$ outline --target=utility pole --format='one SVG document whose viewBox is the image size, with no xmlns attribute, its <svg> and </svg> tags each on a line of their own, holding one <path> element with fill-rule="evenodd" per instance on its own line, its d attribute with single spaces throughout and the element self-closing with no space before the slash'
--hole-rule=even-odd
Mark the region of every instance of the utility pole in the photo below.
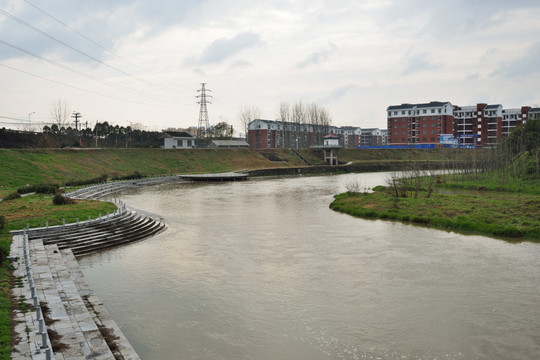
<svg viewBox="0 0 540 360">
<path fill-rule="evenodd" d="M 73 112 L 72 118 L 75 118 L 75 129 L 77 133 L 78 130 L 78 125 L 79 121 L 78 119 L 83 116 L 78 112 Z"/>
<path fill-rule="evenodd" d="M 201 94 L 195 97 L 201 99 L 196 103 L 200 104 L 200 109 L 198 125 L 197 130 L 197 138 L 202 138 L 206 137 L 206 131 L 209 126 L 209 121 L 207 107 L 207 103 L 211 104 L 211 102 L 207 100 L 208 96 L 210 99 L 212 96 L 206 94 L 206 91 L 212 91 L 205 88 L 206 83 L 201 83 L 202 86 L 200 90 L 196 90 Z"/>
<path fill-rule="evenodd" d="M 35 114 L 35 112 L 32 112 L 28 114 L 28 131 L 31 131 L 32 130 L 31 121 L 31 115 Z"/>
<path fill-rule="evenodd" d="M 96 120 L 95 131 L 95 146 L 97 149 L 98 141 L 98 120 Z"/>
</svg>

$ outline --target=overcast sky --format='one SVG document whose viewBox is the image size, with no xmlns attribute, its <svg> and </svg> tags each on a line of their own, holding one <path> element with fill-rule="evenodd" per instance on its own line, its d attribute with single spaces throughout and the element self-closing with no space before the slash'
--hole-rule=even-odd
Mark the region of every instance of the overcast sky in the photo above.
<svg viewBox="0 0 540 360">
<path fill-rule="evenodd" d="M 239 129 L 238 113 L 245 106 L 258 106 L 262 118 L 275 119 L 281 102 L 315 103 L 329 110 L 334 126 L 386 127 L 386 107 L 393 104 L 439 101 L 449 101 L 455 105 L 473 105 L 479 102 L 500 103 L 505 108 L 517 108 L 523 105 L 540 105 L 540 0 L 373 0 L 299 0 L 295 1 L 209 0 L 0 0 L 0 127 L 13 127 L 12 122 L 48 122 L 52 103 L 60 99 L 92 126 L 99 120 L 125 126 L 139 123 L 151 129 L 197 126 L 199 114 L 196 96 L 202 82 L 212 91 L 208 112 L 211 125 L 224 120 Z"/>
</svg>

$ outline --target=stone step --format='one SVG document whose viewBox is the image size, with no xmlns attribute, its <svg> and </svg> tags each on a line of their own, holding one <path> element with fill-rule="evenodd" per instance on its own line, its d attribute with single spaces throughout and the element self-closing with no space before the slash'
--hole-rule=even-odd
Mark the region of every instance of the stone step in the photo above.
<svg viewBox="0 0 540 360">
<path fill-rule="evenodd" d="M 58 297 L 46 297 L 47 305 L 51 310 L 50 316 L 52 320 L 63 320 L 64 313 L 66 314 L 70 323 L 68 327 L 56 321 L 49 326 L 56 331 L 61 336 L 60 341 L 68 347 L 59 353 L 67 359 L 77 358 L 86 359 L 115 359 L 113 355 L 80 295 L 62 255 L 56 245 L 45 245 L 45 252 L 47 256 L 53 280 L 55 284 L 58 295 Z M 60 308 L 64 309 L 63 313 Z"/>
<path fill-rule="evenodd" d="M 110 337 L 117 338 L 115 341 L 115 353 L 119 358 L 127 360 L 139 360 L 139 357 L 130 344 L 115 321 L 109 315 L 102 303 L 94 293 L 87 283 L 76 259 L 71 250 L 67 249 L 61 251 L 62 256 L 73 280 L 77 287 L 78 293 L 80 294 L 94 321 L 98 326 L 102 326 L 110 331 Z"/>
<path fill-rule="evenodd" d="M 108 234 L 105 236 L 99 238 L 81 242 L 77 244 L 71 244 L 64 246 L 63 244 L 59 244 L 59 248 L 70 248 L 76 256 L 78 256 L 83 253 L 89 253 L 118 246 L 124 244 L 142 240 L 152 236 L 164 230 L 166 226 L 160 222 L 152 220 L 140 227 L 131 229 L 129 231 L 114 233 L 116 234 Z"/>
</svg>

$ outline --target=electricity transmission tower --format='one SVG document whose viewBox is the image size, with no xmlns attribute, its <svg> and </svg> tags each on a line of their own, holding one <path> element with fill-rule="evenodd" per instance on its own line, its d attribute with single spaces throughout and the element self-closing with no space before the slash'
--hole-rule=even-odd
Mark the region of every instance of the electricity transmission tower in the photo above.
<svg viewBox="0 0 540 360">
<path fill-rule="evenodd" d="M 209 127 L 209 121 L 207 108 L 207 104 L 211 104 L 212 103 L 206 99 L 213 96 L 206 94 L 206 91 L 212 91 L 205 88 L 206 83 L 201 83 L 202 86 L 200 90 L 196 90 L 201 94 L 195 97 L 201 99 L 196 103 L 200 104 L 200 108 L 198 125 L 197 130 L 197 138 L 202 138 L 206 137 L 206 132 Z"/>
</svg>

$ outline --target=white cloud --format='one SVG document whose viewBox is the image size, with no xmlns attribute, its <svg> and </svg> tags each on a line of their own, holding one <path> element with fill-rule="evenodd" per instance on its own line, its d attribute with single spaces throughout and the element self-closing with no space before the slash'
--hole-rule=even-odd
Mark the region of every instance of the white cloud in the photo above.
<svg viewBox="0 0 540 360">
<path fill-rule="evenodd" d="M 199 58 L 194 61 L 197 64 L 203 65 L 201 64 L 219 63 L 230 57 L 231 57 L 245 50 L 261 44 L 261 39 L 260 35 L 250 32 L 241 32 L 231 38 L 222 38 L 214 40 L 209 46 L 207 46 Z"/>
<path fill-rule="evenodd" d="M 307 58 L 297 64 L 297 68 L 305 68 L 313 65 L 317 65 L 325 61 L 336 51 L 337 47 L 334 43 L 329 42 L 327 47 L 319 51 L 311 53 Z"/>
<path fill-rule="evenodd" d="M 509 61 L 502 63 L 491 75 L 500 75 L 510 77 L 521 77 L 525 76 L 528 77 L 534 74 L 540 73 L 540 40 L 528 47 L 525 52 Z"/>
<path fill-rule="evenodd" d="M 403 68 L 403 74 L 407 75 L 412 73 L 441 68 L 439 67 L 443 66 L 439 63 L 436 63 L 431 60 L 429 54 L 425 52 L 415 53 L 410 49 L 403 58 L 404 67 Z"/>
</svg>

